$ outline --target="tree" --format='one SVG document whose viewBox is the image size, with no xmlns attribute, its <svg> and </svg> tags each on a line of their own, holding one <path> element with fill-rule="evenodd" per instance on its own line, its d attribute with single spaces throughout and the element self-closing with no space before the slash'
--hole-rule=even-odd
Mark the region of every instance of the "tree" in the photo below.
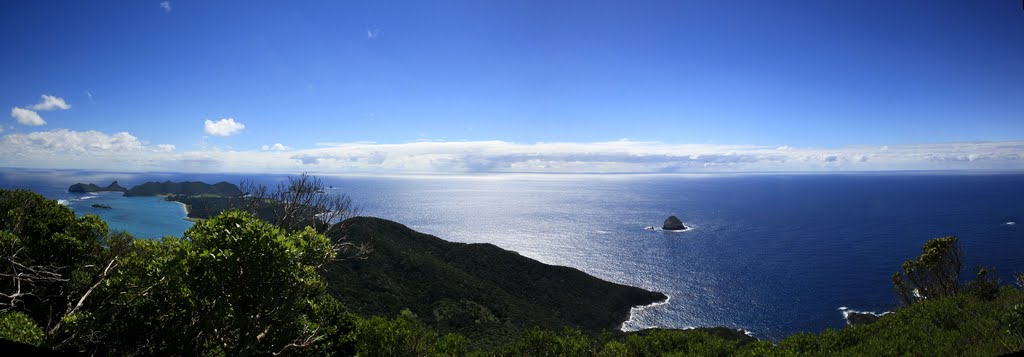
<svg viewBox="0 0 1024 357">
<path fill-rule="evenodd" d="M 998 274 L 995 267 L 989 267 L 987 268 L 979 266 L 976 269 L 976 275 L 975 279 L 967 283 L 964 290 L 967 292 L 985 300 L 992 300 L 996 298 L 1000 289 Z"/>
<path fill-rule="evenodd" d="M 27 190 L 0 190 L 0 310 L 23 311 L 45 329 L 48 337 L 56 332 L 66 316 L 80 309 L 92 292 L 117 265 L 117 256 L 108 254 L 104 247 L 111 239 L 106 223 L 94 215 L 76 217 L 73 211 L 54 201 Z"/>
<path fill-rule="evenodd" d="M 310 228 L 289 232 L 240 211 L 229 211 L 193 225 L 181 238 L 168 237 L 160 241 L 138 240 L 123 261 L 123 265 L 97 295 L 103 296 L 90 308 L 69 318 L 70 344 L 101 355 L 223 354 L 237 356 L 274 354 L 297 350 L 314 345 L 332 331 L 317 314 L 317 304 L 325 294 L 325 283 L 318 272 L 335 254 L 329 239 Z M 328 307 L 332 314 L 338 313 L 338 307 Z"/>
<path fill-rule="evenodd" d="M 410 310 L 402 310 L 396 318 L 392 319 L 376 316 L 360 321 L 357 330 L 357 354 L 375 356 L 419 356 L 428 355 L 433 347 L 438 346 L 438 337 L 436 332 L 427 328 Z"/>
<path fill-rule="evenodd" d="M 243 210 L 268 221 L 288 231 L 297 231 L 309 226 L 335 241 L 334 249 L 343 257 L 350 258 L 363 256 L 371 251 L 369 244 L 355 244 L 345 239 L 341 222 L 358 214 L 358 210 L 353 206 L 351 198 L 345 194 L 327 193 L 325 184 L 319 178 L 304 173 L 297 177 L 287 177 L 287 183 L 283 182 L 271 189 L 264 185 L 242 180 L 240 187 L 243 193 L 242 202 Z"/>
<path fill-rule="evenodd" d="M 909 305 L 919 300 L 957 295 L 960 289 L 960 276 L 964 260 L 964 254 L 958 243 L 958 238 L 954 236 L 947 237 L 931 239 L 922 246 L 922 254 L 914 260 L 908 260 L 903 263 L 901 272 L 894 273 L 892 278 L 895 290 L 903 303 Z"/>
</svg>

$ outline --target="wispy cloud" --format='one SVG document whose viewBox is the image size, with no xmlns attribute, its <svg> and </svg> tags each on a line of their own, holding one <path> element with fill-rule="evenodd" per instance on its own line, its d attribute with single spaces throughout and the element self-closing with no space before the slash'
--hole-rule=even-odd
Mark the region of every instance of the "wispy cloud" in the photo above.
<svg viewBox="0 0 1024 357">
<path fill-rule="evenodd" d="M 47 124 L 44 119 L 36 112 L 32 110 L 18 107 L 12 107 L 10 114 L 19 124 L 31 126 L 38 126 Z"/>
<path fill-rule="evenodd" d="M 41 95 L 42 100 L 41 102 L 30 107 L 31 109 L 39 111 L 62 110 L 66 110 L 71 108 L 71 105 L 67 104 L 63 98 L 58 97 L 44 94 L 45 95 Z"/>
<path fill-rule="evenodd" d="M 171 2 L 169 1 L 161 1 L 159 4 L 160 8 L 166 12 L 170 12 L 172 9 Z"/>
<path fill-rule="evenodd" d="M 87 97 L 90 103 L 95 103 L 93 94 L 89 91 L 88 90 L 84 91 L 84 93 Z"/>
<path fill-rule="evenodd" d="M 621 141 L 581 143 L 513 143 L 500 141 L 446 142 L 418 142 L 395 144 L 360 143 L 341 143 L 309 149 L 294 149 L 275 144 L 248 151 L 213 149 L 179 151 L 172 145 L 148 145 L 128 133 L 106 134 L 92 131 L 80 132 L 62 130 L 25 134 L 10 134 L 0 137 L 0 166 L 56 168 L 107 169 L 255 172 L 293 172 L 450 173 L 677 173 L 702 172 L 813 171 L 945 170 L 1024 170 L 1024 141 L 947 143 L 920 145 L 863 146 L 829 149 L 735 145 L 674 144 L 653 142 Z"/>
<path fill-rule="evenodd" d="M 206 134 L 217 136 L 228 136 L 236 134 L 240 132 L 245 128 L 244 124 L 237 122 L 232 118 L 226 118 L 214 121 L 207 119 L 204 123 L 204 130 Z"/>
<path fill-rule="evenodd" d="M 371 40 L 377 39 L 380 34 L 380 30 L 375 28 L 373 29 L 368 29 L 366 32 L 367 38 Z"/>
</svg>

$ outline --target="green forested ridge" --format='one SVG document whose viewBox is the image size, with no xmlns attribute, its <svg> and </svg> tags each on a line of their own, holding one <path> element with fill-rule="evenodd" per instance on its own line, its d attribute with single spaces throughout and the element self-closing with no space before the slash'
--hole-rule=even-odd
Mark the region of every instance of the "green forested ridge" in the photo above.
<svg viewBox="0 0 1024 357">
<path fill-rule="evenodd" d="M 474 317 L 472 324 L 492 324 L 490 316 L 468 301 L 440 302 L 428 313 L 405 310 L 380 316 L 356 315 L 327 291 L 346 299 L 334 286 L 353 280 L 338 280 L 330 274 L 373 275 L 366 271 L 336 267 L 371 260 L 333 260 L 339 243 L 311 229 L 284 230 L 243 212 L 229 211 L 198 223 L 181 238 L 141 240 L 108 231 L 106 224 L 93 215 L 77 217 L 67 208 L 28 190 L 0 191 L 0 338 L 56 349 L 103 355 L 358 355 L 369 356 L 456 355 L 544 356 L 763 355 L 995 355 L 1024 349 L 1024 293 L 1010 285 L 1000 287 L 988 269 L 980 270 L 972 282 L 951 288 L 948 262 L 959 253 L 955 238 L 926 245 L 921 256 L 902 267 L 896 289 L 909 289 L 916 298 L 872 324 L 791 336 L 777 343 L 751 340 L 726 329 L 682 330 L 651 330 L 632 333 L 594 333 L 589 325 L 565 329 L 509 324 L 519 332 L 495 343 L 479 344 L 471 334 L 450 333 L 439 317 L 455 318 Z M 386 246 L 408 241 L 418 254 L 402 254 L 390 264 L 408 264 L 403 272 L 438 269 L 448 274 L 502 257 L 511 265 L 519 261 L 486 245 L 452 246 L 453 253 L 441 252 L 430 240 L 396 223 L 374 219 L 356 219 L 345 230 L 354 240 L 367 233 L 380 250 L 407 251 Z M 462 259 L 463 263 L 430 267 L 433 260 L 458 259 L 463 253 L 483 260 Z M 506 290 L 501 284 L 519 284 L 514 278 L 482 287 Z M 417 288 L 397 287 L 396 294 L 414 293 Z M 564 309 L 578 308 L 573 302 L 554 302 Z M 351 305 L 361 308 L 372 304 L 352 300 Z M 374 269 L 389 266 L 369 264 L 360 269 Z M 459 282 L 436 281 L 439 287 Z M 557 274 L 577 274 L 567 269 Z"/>
<path fill-rule="evenodd" d="M 666 300 L 666 295 L 600 280 L 573 268 L 547 265 L 490 244 L 469 244 L 448 242 L 433 236 L 416 232 L 398 223 L 377 218 L 357 217 L 345 222 L 346 229 L 336 233 L 338 237 L 344 236 L 354 242 L 365 242 L 372 245 L 374 251 L 363 259 L 333 262 L 324 273 L 330 283 L 328 291 L 356 312 L 365 315 L 391 315 L 406 308 L 442 333 L 457 332 L 478 340 L 506 339 L 509 335 L 520 335 L 533 326 L 555 329 L 570 327 L 594 333 L 604 330 L 615 330 L 627 319 L 631 307 Z"/>
<path fill-rule="evenodd" d="M 237 197 L 205 196 L 195 196 L 175 194 L 176 195 L 168 195 L 164 200 L 184 203 L 188 208 L 187 217 L 197 219 L 208 219 L 226 210 L 237 209 L 241 206 L 242 199 Z M 270 215 L 265 213 L 263 214 L 255 214 L 262 219 L 266 219 Z"/>
<path fill-rule="evenodd" d="M 124 196 L 145 196 L 168 195 L 183 195 L 190 196 L 207 195 L 229 197 L 234 197 L 241 196 L 242 192 L 236 185 L 226 182 L 220 182 L 212 185 L 201 182 L 176 182 L 167 181 L 163 182 L 147 182 L 133 187 L 125 192 Z"/>
</svg>

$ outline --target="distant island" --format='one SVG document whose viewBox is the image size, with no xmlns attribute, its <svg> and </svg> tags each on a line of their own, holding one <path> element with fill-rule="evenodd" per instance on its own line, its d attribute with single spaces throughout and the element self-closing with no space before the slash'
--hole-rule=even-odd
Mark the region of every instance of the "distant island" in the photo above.
<svg viewBox="0 0 1024 357">
<path fill-rule="evenodd" d="M 101 187 L 92 183 L 77 183 L 70 186 L 68 192 L 84 193 L 97 192 L 123 192 L 126 197 L 169 195 L 218 197 L 238 197 L 244 195 L 237 186 L 227 182 L 220 182 L 212 185 L 208 183 L 187 181 L 183 182 L 147 182 L 128 189 L 119 185 L 117 181 L 113 181 L 109 186 Z"/>
<path fill-rule="evenodd" d="M 108 205 L 104 204 L 94 204 L 90 206 L 94 208 L 108 209 L 111 209 L 112 207 Z"/>
<path fill-rule="evenodd" d="M 226 182 L 220 182 L 212 185 L 201 182 L 176 182 L 166 181 L 164 182 L 147 182 L 143 184 L 135 186 L 125 192 L 125 197 L 142 196 L 173 195 L 196 196 L 201 196 L 206 195 L 220 197 L 238 197 L 244 195 L 236 185 Z"/>
<path fill-rule="evenodd" d="M 111 184 L 105 187 L 100 187 L 92 183 L 78 183 L 74 184 L 69 187 L 68 192 L 80 193 L 103 192 L 125 192 L 129 190 L 119 185 L 117 181 L 113 181 Z"/>
</svg>

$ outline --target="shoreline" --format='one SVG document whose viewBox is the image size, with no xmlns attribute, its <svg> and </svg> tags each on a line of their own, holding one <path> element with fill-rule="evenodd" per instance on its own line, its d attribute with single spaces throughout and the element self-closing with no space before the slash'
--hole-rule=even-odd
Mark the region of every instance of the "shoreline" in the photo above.
<svg viewBox="0 0 1024 357">
<path fill-rule="evenodd" d="M 666 298 L 665 300 L 652 303 L 644 305 L 639 305 L 631 307 L 626 320 L 622 322 L 619 328 L 620 331 L 625 332 L 638 331 L 646 329 L 654 328 L 654 326 L 639 327 L 632 329 L 627 330 L 627 324 L 634 320 L 635 315 L 640 312 L 647 309 L 668 304 L 672 297 L 665 293 Z"/>
<path fill-rule="evenodd" d="M 185 213 L 186 217 L 186 219 L 191 218 L 187 216 L 190 214 L 190 210 L 189 206 L 184 203 L 176 201 L 170 201 L 168 202 L 173 202 L 178 204 L 181 205 L 182 208 Z"/>
</svg>

